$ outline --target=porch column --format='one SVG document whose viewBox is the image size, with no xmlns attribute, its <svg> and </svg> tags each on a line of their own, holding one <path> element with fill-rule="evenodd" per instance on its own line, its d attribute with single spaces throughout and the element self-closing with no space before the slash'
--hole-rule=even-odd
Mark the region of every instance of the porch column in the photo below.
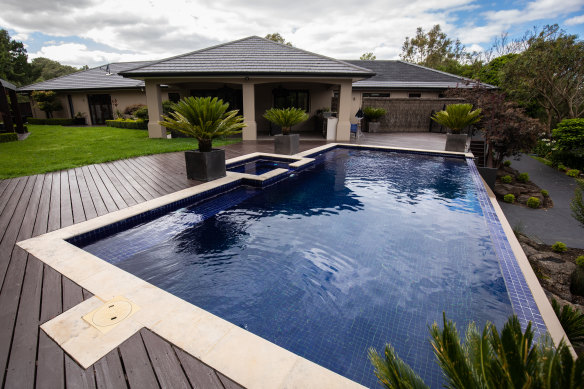
<svg viewBox="0 0 584 389">
<path fill-rule="evenodd" d="M 340 84 L 339 107 L 338 117 L 339 119 L 337 126 L 336 139 L 338 141 L 350 141 L 350 119 L 352 100 L 352 80 L 346 80 Z"/>
<path fill-rule="evenodd" d="M 257 124 L 255 120 L 255 84 L 252 82 L 246 82 L 242 84 L 243 110 L 244 122 L 247 126 L 243 128 L 242 135 L 243 140 L 257 140 Z"/>
<path fill-rule="evenodd" d="M 149 118 L 148 129 L 149 138 L 166 138 L 166 128 L 157 123 L 161 120 L 162 110 L 162 97 L 160 84 L 151 80 L 145 80 L 145 87 Z"/>
</svg>

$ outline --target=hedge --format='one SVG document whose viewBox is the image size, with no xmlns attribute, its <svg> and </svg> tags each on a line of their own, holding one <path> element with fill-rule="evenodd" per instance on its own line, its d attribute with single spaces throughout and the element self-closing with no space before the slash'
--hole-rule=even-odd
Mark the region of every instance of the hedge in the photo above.
<svg viewBox="0 0 584 389">
<path fill-rule="evenodd" d="M 4 143 L 8 142 L 17 141 L 18 139 L 18 137 L 16 133 L 0 133 L 0 143 Z"/>
<path fill-rule="evenodd" d="M 74 123 L 74 119 L 51 118 L 45 119 L 41 119 L 29 117 L 27 120 L 28 124 L 41 125 L 73 125 Z"/>
<path fill-rule="evenodd" d="M 147 129 L 147 126 L 148 122 L 140 120 L 131 120 L 127 119 L 125 120 L 106 120 L 106 125 L 110 127 L 122 128 L 131 129 Z"/>
</svg>

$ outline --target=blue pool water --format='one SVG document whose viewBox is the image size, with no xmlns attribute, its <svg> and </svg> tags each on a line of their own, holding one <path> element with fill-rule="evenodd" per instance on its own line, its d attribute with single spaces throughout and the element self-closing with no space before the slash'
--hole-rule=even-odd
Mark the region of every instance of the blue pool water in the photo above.
<svg viewBox="0 0 584 389">
<path fill-rule="evenodd" d="M 155 285 L 289 350 L 366 386 L 377 387 L 377 381 L 367 357 L 367 349 L 372 346 L 381 352 L 385 343 L 390 342 L 400 356 L 432 387 L 439 387 L 443 381 L 429 342 L 428 326 L 442 319 L 442 312 L 455 321 L 461 332 L 471 320 L 482 327 L 487 320 L 500 327 L 513 311 L 469 168 L 464 159 L 387 152 L 335 149 L 319 157 L 320 163 L 264 189 L 241 186 L 223 194 L 80 247 Z"/>
</svg>

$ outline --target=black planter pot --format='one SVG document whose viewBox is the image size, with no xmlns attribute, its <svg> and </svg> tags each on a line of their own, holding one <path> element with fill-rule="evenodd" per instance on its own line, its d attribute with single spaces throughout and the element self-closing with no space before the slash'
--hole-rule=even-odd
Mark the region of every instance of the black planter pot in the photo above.
<svg viewBox="0 0 584 389">
<path fill-rule="evenodd" d="M 73 119 L 73 124 L 78 125 L 86 125 L 86 118 L 82 117 L 76 117 L 74 118 Z"/>
<path fill-rule="evenodd" d="M 221 149 L 214 149 L 209 152 L 201 152 L 197 150 L 191 150 L 185 151 L 185 157 L 187 176 L 188 179 L 203 181 L 211 181 L 226 176 L 225 151 Z"/>
<path fill-rule="evenodd" d="M 274 135 L 274 149 L 276 154 L 291 155 L 298 153 L 299 147 L 299 134 L 290 134 L 286 135 Z"/>
<path fill-rule="evenodd" d="M 446 140 L 445 151 L 462 152 L 466 152 L 467 134 L 447 134 Z"/>
</svg>

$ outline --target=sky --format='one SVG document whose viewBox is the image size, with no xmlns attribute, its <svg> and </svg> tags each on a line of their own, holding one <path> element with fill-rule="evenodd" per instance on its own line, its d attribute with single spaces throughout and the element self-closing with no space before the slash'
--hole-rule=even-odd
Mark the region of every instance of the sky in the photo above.
<svg viewBox="0 0 584 389">
<path fill-rule="evenodd" d="M 377 59 L 398 59 L 405 38 L 414 36 L 418 26 L 427 30 L 438 23 L 450 38 L 458 38 L 469 50 L 480 51 L 490 48 L 495 38 L 506 32 L 510 38 L 519 38 L 528 30 L 557 22 L 568 34 L 577 34 L 584 40 L 584 0 L 479 1 L 473 0 L 259 0 L 219 0 L 215 1 L 177 0 L 0 0 L 0 28 L 7 29 L 12 38 L 24 43 L 30 58 L 45 57 L 76 67 L 87 65 L 92 67 L 114 62 L 162 59 L 253 35 L 264 36 L 269 33 L 278 32 L 295 46 L 310 51 L 340 59 L 358 59 L 364 52 L 373 52 Z"/>
</svg>

